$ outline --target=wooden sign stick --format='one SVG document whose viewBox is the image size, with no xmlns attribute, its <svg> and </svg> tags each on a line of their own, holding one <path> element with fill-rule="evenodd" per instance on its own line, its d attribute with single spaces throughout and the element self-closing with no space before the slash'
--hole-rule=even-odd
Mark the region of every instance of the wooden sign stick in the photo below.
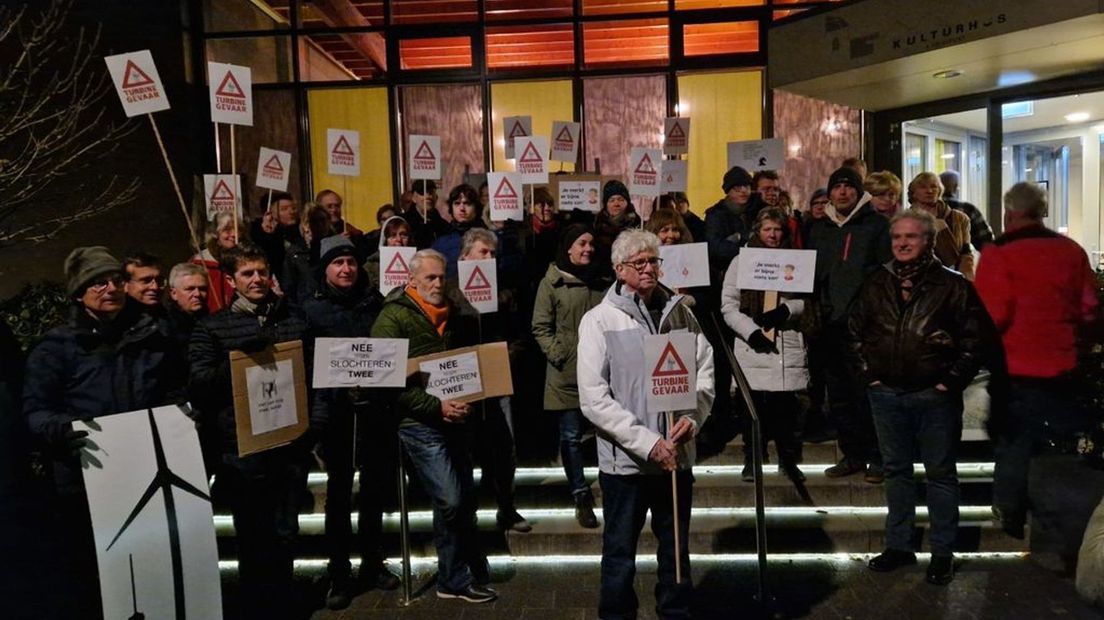
<svg viewBox="0 0 1104 620">
<path fill-rule="evenodd" d="M 775 290 L 773 291 L 765 291 L 764 296 L 763 313 L 774 309 L 778 307 L 779 299 L 779 292 Z M 771 329 L 769 330 L 763 330 L 763 334 L 769 341 L 774 342 L 776 337 L 776 330 Z"/>
<path fill-rule="evenodd" d="M 171 164 L 157 125 L 152 113 L 146 113 L 149 120 L 169 175 L 180 206 L 189 230 L 190 235 L 192 242 L 197 254 L 202 253 L 202 248 L 200 244 L 188 210 Z"/>
<path fill-rule="evenodd" d="M 239 188 L 238 194 L 240 194 L 240 184 L 237 183 L 236 162 L 235 133 L 235 125 L 230 124 L 230 150 L 231 172 L 235 182 L 235 186 Z M 238 223 L 239 215 L 237 210 L 241 200 L 241 195 L 236 195 L 234 204 L 233 222 L 235 239 L 239 238 Z"/>
<path fill-rule="evenodd" d="M 671 483 L 673 510 L 674 552 L 676 567 L 676 583 L 681 585 L 681 551 L 680 538 L 679 515 L 678 489 L 677 476 L 678 471 L 677 464 L 675 470 L 671 472 Z M 673 412 L 666 412 L 667 420 L 667 431 L 669 439 L 674 423 Z"/>
</svg>

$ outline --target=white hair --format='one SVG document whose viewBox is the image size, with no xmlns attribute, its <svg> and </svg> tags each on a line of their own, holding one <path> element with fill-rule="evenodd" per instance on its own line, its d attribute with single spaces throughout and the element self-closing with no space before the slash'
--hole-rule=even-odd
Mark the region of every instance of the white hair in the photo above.
<svg viewBox="0 0 1104 620">
<path fill-rule="evenodd" d="M 205 281 L 209 281 L 208 273 L 206 268 L 197 264 L 188 262 L 184 262 L 175 265 L 171 270 L 168 281 L 170 288 L 177 288 L 177 283 L 180 278 L 197 275 L 203 277 Z"/>
<path fill-rule="evenodd" d="M 1007 211 L 1020 213 L 1031 219 L 1040 220 L 1047 216 L 1048 208 L 1048 201 L 1046 193 L 1039 185 L 1029 182 L 1020 182 L 1013 185 L 1004 195 L 1003 200 L 1004 206 Z"/>
<path fill-rule="evenodd" d="M 497 237 L 494 233 L 484 228 L 472 228 L 465 232 L 462 238 L 462 248 L 460 254 L 462 257 L 468 254 L 476 242 L 481 242 L 496 250 L 498 242 Z"/>
<path fill-rule="evenodd" d="M 625 262 L 631 257 L 643 251 L 649 251 L 658 257 L 660 243 L 658 237 L 653 233 L 638 229 L 627 229 L 619 234 L 612 245 L 611 254 L 611 262 L 615 265 Z"/>
<path fill-rule="evenodd" d="M 435 250 L 429 248 L 417 251 L 412 258 L 409 266 L 411 275 L 415 274 L 420 270 L 422 263 L 426 260 L 434 260 L 439 262 L 443 267 L 447 267 L 447 259 L 443 254 Z"/>
</svg>

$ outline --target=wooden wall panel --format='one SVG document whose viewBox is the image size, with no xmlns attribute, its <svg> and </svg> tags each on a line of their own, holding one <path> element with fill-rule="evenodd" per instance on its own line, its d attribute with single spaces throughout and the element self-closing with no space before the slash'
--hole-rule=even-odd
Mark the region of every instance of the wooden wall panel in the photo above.
<svg viewBox="0 0 1104 620">
<path fill-rule="evenodd" d="M 813 191 L 826 185 L 828 178 L 845 158 L 861 155 L 861 121 L 860 110 L 778 90 L 774 90 L 774 136 L 784 138 L 786 158 L 784 166 L 780 172 L 782 188 L 790 192 L 795 206 L 805 207 Z"/>
</svg>

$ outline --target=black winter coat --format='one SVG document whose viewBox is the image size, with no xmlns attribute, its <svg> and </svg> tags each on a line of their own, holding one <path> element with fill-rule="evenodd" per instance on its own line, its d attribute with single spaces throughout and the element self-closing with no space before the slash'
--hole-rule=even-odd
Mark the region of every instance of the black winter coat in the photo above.
<svg viewBox="0 0 1104 620">
<path fill-rule="evenodd" d="M 849 308 L 867 277 L 879 270 L 881 266 L 892 259 L 888 220 L 873 210 L 869 202 L 860 202 L 855 213 L 841 227 L 828 217 L 815 220 L 810 227 L 805 248 L 817 251 L 815 288 L 824 322 L 829 325 L 835 324 L 844 327 Z"/>
</svg>

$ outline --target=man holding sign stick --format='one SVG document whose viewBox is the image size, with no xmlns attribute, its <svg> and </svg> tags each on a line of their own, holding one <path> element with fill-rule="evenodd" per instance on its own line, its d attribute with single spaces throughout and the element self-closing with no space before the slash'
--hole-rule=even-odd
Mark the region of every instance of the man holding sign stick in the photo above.
<svg viewBox="0 0 1104 620">
<path fill-rule="evenodd" d="M 599 480 L 603 495 L 603 547 L 599 617 L 634 618 L 639 604 L 633 588 L 637 544 L 646 516 L 650 510 L 652 529 L 659 541 L 656 610 L 660 617 L 689 617 L 691 586 L 688 548 L 684 545 L 689 531 L 692 480 L 691 469 L 695 460 L 694 438 L 708 415 L 713 399 L 712 349 L 682 295 L 669 295 L 658 285 L 659 243 L 654 234 L 631 229 L 620 234 L 612 247 L 612 263 L 618 279 L 600 304 L 584 315 L 578 331 L 577 371 L 581 411 L 598 430 Z M 660 344 L 655 364 L 640 364 L 656 351 L 654 342 Z M 689 400 L 694 406 L 682 408 L 669 406 Z"/>
</svg>

